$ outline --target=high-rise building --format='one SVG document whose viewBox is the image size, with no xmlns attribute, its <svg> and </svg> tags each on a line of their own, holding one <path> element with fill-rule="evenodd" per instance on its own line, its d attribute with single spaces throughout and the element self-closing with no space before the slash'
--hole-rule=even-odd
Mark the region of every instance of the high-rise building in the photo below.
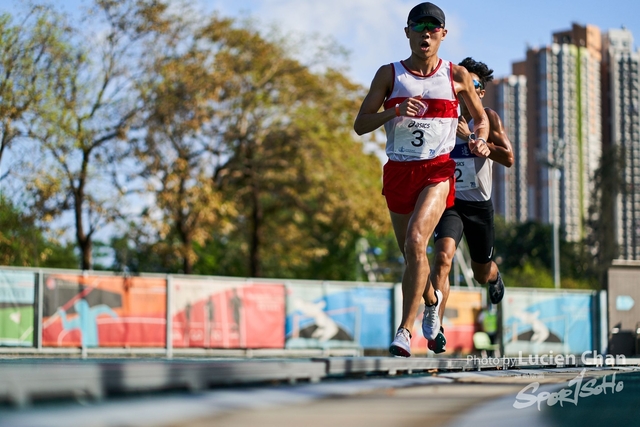
<svg viewBox="0 0 640 427">
<path fill-rule="evenodd" d="M 526 104 L 527 94 L 526 77 L 514 74 L 508 77 L 494 80 L 487 86 L 484 101 L 484 105 L 496 111 L 501 118 L 507 134 L 512 144 L 514 156 L 514 164 L 510 169 L 494 162 L 492 199 L 495 212 L 503 216 L 508 223 L 520 223 L 528 220 L 527 161 L 527 137 Z"/>
<path fill-rule="evenodd" d="M 635 260 L 640 259 L 640 95 L 639 84 L 640 52 L 633 50 L 633 34 L 624 28 L 611 30 L 604 36 L 603 81 L 603 139 L 604 149 L 611 153 L 617 153 L 623 160 L 615 165 L 621 168 L 622 185 L 615 197 L 612 208 L 614 244 L 617 248 L 620 259 Z"/>
<path fill-rule="evenodd" d="M 526 135 L 526 170 L 528 190 L 526 206 L 528 210 L 527 218 L 543 222 L 560 224 L 568 241 L 578 241 L 585 237 L 587 218 L 594 188 L 593 177 L 599 165 L 602 152 L 601 111 L 601 35 L 598 27 L 574 25 L 570 30 L 554 33 L 551 46 L 528 49 L 524 62 L 514 64 L 514 74 L 524 76 L 527 84 L 526 107 L 527 122 Z"/>
<path fill-rule="evenodd" d="M 497 213 L 503 215 L 508 222 L 531 220 L 560 224 L 568 241 L 581 241 L 589 231 L 587 218 L 595 219 L 601 228 L 599 238 L 607 240 L 598 243 L 614 249 L 604 251 L 613 256 L 616 252 L 619 259 L 640 260 L 640 50 L 634 50 L 632 33 L 624 28 L 610 30 L 602 35 L 596 26 L 573 24 L 570 29 L 553 33 L 553 41 L 549 46 L 527 49 L 525 60 L 513 63 L 512 76 L 496 79 L 487 89 L 484 104 L 497 111 L 502 118 L 514 149 L 514 166 L 510 169 L 495 165 L 493 201 Z M 596 177 L 602 188 L 596 188 Z"/>
</svg>

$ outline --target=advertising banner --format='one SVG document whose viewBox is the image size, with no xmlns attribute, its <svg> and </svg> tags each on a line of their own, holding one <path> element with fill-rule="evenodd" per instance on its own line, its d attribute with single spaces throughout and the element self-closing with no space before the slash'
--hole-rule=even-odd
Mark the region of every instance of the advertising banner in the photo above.
<svg viewBox="0 0 640 427">
<path fill-rule="evenodd" d="M 43 346 L 100 347 L 119 346 L 126 347 L 164 347 L 166 343 L 166 279 L 160 278 L 61 274 L 44 274 L 43 334 Z"/>
<path fill-rule="evenodd" d="M 285 289 L 283 284 L 265 284 L 250 282 L 227 280 L 210 280 L 183 278 L 173 278 L 171 283 L 172 289 L 171 302 L 173 347 L 224 348 L 284 348 Z"/>
<path fill-rule="evenodd" d="M 594 300 L 592 292 L 562 292 L 538 290 L 508 289 L 502 304 L 503 316 L 503 337 L 504 349 L 507 356 L 553 354 L 581 354 L 586 351 L 591 351 L 595 349 L 593 339 L 593 308 Z"/>
<path fill-rule="evenodd" d="M 34 346 L 33 334 L 34 330 L 34 311 L 36 274 L 32 272 L 25 272 L 6 270 L 0 270 L 0 345 L 5 346 Z"/>
<path fill-rule="evenodd" d="M 287 283 L 287 321 L 286 326 L 287 348 L 361 348 L 365 349 L 386 348 L 390 342 L 392 323 L 392 286 L 371 287 L 354 284 L 308 283 Z"/>
</svg>

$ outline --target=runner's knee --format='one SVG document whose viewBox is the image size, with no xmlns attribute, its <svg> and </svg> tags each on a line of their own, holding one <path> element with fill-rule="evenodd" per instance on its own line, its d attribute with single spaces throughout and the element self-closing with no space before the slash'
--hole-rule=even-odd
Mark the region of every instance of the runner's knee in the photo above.
<svg viewBox="0 0 640 427">
<path fill-rule="evenodd" d="M 414 258 L 421 258 L 426 257 L 426 248 L 427 242 L 424 236 L 420 233 L 411 233 L 406 236 L 404 248 L 405 256 L 407 258 L 411 257 Z"/>
<path fill-rule="evenodd" d="M 445 269 L 449 271 L 451 267 L 453 258 L 453 254 L 449 254 L 448 252 L 444 251 L 438 251 L 434 257 L 435 267 L 437 269 Z"/>
</svg>

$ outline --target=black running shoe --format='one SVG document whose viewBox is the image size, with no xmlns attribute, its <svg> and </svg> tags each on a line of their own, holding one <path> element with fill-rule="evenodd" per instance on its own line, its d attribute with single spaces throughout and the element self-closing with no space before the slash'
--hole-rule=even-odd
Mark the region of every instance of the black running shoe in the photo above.
<svg viewBox="0 0 640 427">
<path fill-rule="evenodd" d="M 444 335 L 444 329 L 441 325 L 440 330 L 437 336 L 434 340 L 428 340 L 427 345 L 428 349 L 432 350 L 435 354 L 439 354 L 446 351 L 446 339 Z"/>
<path fill-rule="evenodd" d="M 498 304 L 503 298 L 505 292 L 505 288 L 499 271 L 497 278 L 495 282 L 488 282 L 488 288 L 490 299 L 492 304 Z"/>
</svg>

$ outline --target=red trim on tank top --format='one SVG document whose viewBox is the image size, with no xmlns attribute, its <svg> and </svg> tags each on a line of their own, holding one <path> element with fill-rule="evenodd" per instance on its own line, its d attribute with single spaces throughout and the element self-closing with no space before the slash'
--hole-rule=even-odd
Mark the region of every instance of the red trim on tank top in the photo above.
<svg viewBox="0 0 640 427">
<path fill-rule="evenodd" d="M 417 116 L 417 118 L 458 118 L 458 107 L 459 103 L 457 99 L 453 100 L 425 98 L 421 101 L 427 103 L 427 109 L 421 116 Z M 395 105 L 403 102 L 407 97 L 397 97 L 395 98 L 390 98 L 384 102 L 384 109 L 394 108 Z"/>
<path fill-rule="evenodd" d="M 453 72 L 453 65 L 450 61 L 449 66 L 449 74 L 452 91 L 453 98 L 456 99 L 457 99 L 457 95 L 455 91 L 454 79 Z"/>
<path fill-rule="evenodd" d="M 396 75 L 394 63 L 391 63 L 392 73 L 392 83 L 391 88 L 389 92 L 386 96 L 388 97 L 391 93 L 392 94 L 395 87 Z"/>
<path fill-rule="evenodd" d="M 409 69 L 404 63 L 404 61 L 400 61 L 401 65 L 412 75 L 419 78 L 427 78 L 432 76 L 438 71 L 442 64 L 443 60 L 439 57 L 439 62 L 435 68 L 432 72 L 425 76 L 419 74 Z"/>
</svg>

